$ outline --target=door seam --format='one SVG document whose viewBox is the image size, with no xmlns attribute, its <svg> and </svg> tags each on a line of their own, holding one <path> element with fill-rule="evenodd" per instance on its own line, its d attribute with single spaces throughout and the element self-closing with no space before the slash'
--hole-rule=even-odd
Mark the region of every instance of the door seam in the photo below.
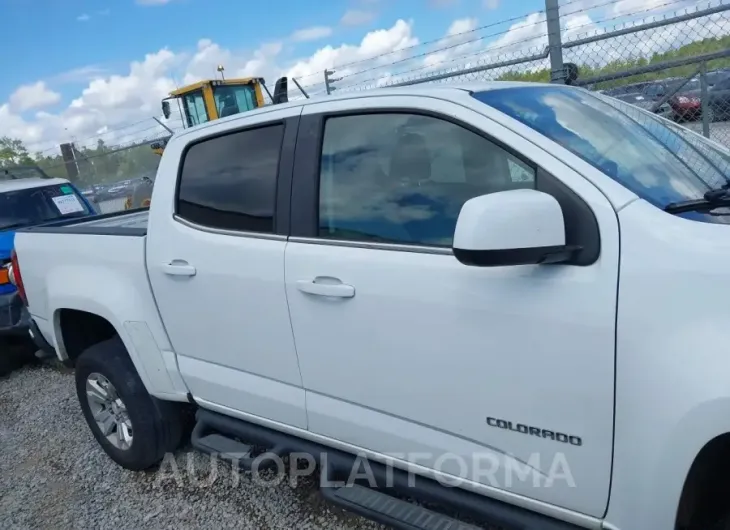
<svg viewBox="0 0 730 530">
<path fill-rule="evenodd" d="M 284 280 L 283 285 L 286 304 L 289 317 L 289 322 L 293 345 L 300 377 L 300 383 L 304 396 L 304 403 L 305 421 L 306 429 L 310 430 L 307 400 L 307 392 L 304 383 L 300 358 L 297 346 L 296 337 L 293 326 L 293 318 L 289 301 L 287 277 L 287 256 L 288 246 L 290 243 L 288 237 L 284 247 L 283 260 L 283 276 Z"/>
</svg>

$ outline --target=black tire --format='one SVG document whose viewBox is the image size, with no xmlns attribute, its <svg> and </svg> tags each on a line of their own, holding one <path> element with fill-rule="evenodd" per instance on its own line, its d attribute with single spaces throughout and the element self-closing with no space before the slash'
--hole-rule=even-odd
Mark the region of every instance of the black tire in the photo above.
<svg viewBox="0 0 730 530">
<path fill-rule="evenodd" d="M 0 346 L 0 377 L 8 375 L 16 368 L 16 364 L 15 359 L 5 353 Z"/>
<path fill-rule="evenodd" d="M 690 529 L 703 530 L 705 529 L 710 530 L 730 530 L 730 513 L 718 519 L 714 524 L 709 525 L 704 525 L 690 526 Z"/>
<path fill-rule="evenodd" d="M 77 394 L 82 411 L 88 425 L 97 441 L 111 459 L 124 468 L 136 471 L 148 469 L 160 462 L 166 453 L 177 449 L 181 442 L 183 430 L 183 407 L 179 404 L 159 400 L 151 396 L 146 389 L 129 357 L 123 342 L 117 337 L 91 346 L 80 355 L 76 363 L 75 377 Z M 113 386 L 126 407 L 133 430 L 132 442 L 129 448 L 123 449 L 114 446 L 102 432 L 94 419 L 86 391 L 87 378 L 93 373 L 102 374 Z"/>
<path fill-rule="evenodd" d="M 0 377 L 8 375 L 15 370 L 27 364 L 37 364 L 39 360 L 34 356 L 36 349 L 29 337 L 21 336 L 16 337 L 0 337 Z"/>
</svg>

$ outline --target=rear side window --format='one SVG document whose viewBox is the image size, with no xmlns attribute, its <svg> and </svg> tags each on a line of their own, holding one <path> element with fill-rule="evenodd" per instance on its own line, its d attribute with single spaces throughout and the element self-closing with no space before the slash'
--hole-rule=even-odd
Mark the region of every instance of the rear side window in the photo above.
<svg viewBox="0 0 730 530">
<path fill-rule="evenodd" d="M 278 166 L 284 130 L 283 123 L 238 132 L 205 140 L 191 146 L 184 157 L 178 192 L 176 212 L 179 217 L 197 224 L 214 228 L 263 233 L 272 233 L 274 229 L 274 215 Z"/>
</svg>

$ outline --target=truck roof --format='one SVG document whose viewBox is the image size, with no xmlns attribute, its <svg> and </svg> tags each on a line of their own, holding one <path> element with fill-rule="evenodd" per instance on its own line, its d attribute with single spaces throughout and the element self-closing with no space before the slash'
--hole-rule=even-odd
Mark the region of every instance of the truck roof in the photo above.
<svg viewBox="0 0 730 530">
<path fill-rule="evenodd" d="M 0 180 L 0 193 L 5 192 L 47 186 L 51 185 L 68 184 L 69 180 L 58 178 L 24 178 L 8 180 Z"/>
<path fill-rule="evenodd" d="M 300 106 L 345 100 L 383 96 L 439 96 L 444 97 L 453 96 L 461 92 L 478 92 L 518 87 L 547 87 L 566 86 L 546 83 L 507 81 L 493 81 L 491 82 L 465 82 L 443 83 L 435 85 L 415 85 L 399 87 L 390 87 L 349 92 L 324 96 L 317 96 L 306 99 L 299 99 L 276 105 L 266 105 L 262 107 L 216 120 L 203 123 L 174 133 L 173 137 L 183 136 L 190 132 L 198 130 L 224 122 L 242 119 L 261 113 L 270 112 L 273 108 L 282 109 Z"/>
<path fill-rule="evenodd" d="M 459 92 L 478 92 L 517 87 L 530 87 L 543 86 L 556 87 L 556 84 L 509 81 L 492 81 L 490 82 L 462 82 L 444 83 L 433 85 L 414 85 L 398 87 L 389 87 L 341 93 L 324 96 L 318 96 L 302 100 L 295 100 L 285 104 L 277 105 L 277 107 L 307 105 L 325 102 L 392 95 L 418 96 L 431 95 L 439 95 L 444 96 L 453 95 Z M 256 110 L 244 114 L 249 115 Z"/>
</svg>

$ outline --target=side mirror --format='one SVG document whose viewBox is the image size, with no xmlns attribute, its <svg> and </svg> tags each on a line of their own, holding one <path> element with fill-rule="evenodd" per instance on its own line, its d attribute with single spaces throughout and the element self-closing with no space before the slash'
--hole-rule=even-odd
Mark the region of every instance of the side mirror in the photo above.
<svg viewBox="0 0 730 530">
<path fill-rule="evenodd" d="M 288 77 L 281 77 L 276 81 L 272 101 L 273 104 L 277 104 L 284 103 L 288 102 Z"/>
<path fill-rule="evenodd" d="M 568 262 L 581 247 L 565 245 L 565 225 L 561 207 L 555 198 L 546 193 L 530 189 L 518 189 L 488 194 L 470 199 L 463 206 L 457 221 L 453 243 L 453 251 L 456 258 L 465 265 L 484 267 L 558 263 Z"/>
<path fill-rule="evenodd" d="M 163 101 L 162 104 L 162 111 L 165 118 L 165 119 L 169 119 L 171 113 L 169 101 Z"/>
</svg>

